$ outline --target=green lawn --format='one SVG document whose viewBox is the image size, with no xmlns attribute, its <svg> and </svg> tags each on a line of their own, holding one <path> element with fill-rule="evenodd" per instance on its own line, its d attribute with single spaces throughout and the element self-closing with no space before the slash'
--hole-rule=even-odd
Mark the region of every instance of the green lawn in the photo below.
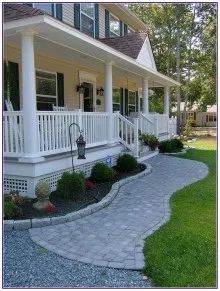
<svg viewBox="0 0 220 291">
<path fill-rule="evenodd" d="M 209 168 L 209 175 L 204 179 L 186 187 L 174 194 L 170 201 L 172 212 L 170 221 L 149 237 L 145 241 L 144 251 L 145 255 L 145 274 L 152 279 L 154 285 L 158 287 L 216 287 L 216 142 L 214 138 L 209 138 L 196 141 L 188 145 L 196 147 L 180 157 L 184 158 L 196 160 L 206 163 Z"/>
</svg>

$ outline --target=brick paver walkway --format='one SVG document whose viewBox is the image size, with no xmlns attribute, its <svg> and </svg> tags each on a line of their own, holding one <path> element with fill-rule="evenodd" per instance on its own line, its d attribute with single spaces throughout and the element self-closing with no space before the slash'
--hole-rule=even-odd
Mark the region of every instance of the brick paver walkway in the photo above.
<svg viewBox="0 0 220 291">
<path fill-rule="evenodd" d="M 199 162 L 162 155 L 159 155 L 147 161 L 154 167 L 152 173 L 144 177 L 133 181 L 121 187 L 117 196 L 114 200 L 111 205 L 93 214 L 77 220 L 63 224 L 32 229 L 29 230 L 32 240 L 47 249 L 67 258 L 97 265 L 119 268 L 132 269 L 142 269 L 144 266 L 144 258 L 142 250 L 144 242 L 143 238 L 147 236 L 153 232 L 169 219 L 169 199 L 172 193 L 182 188 L 187 185 L 205 177 L 208 172 L 207 166 Z"/>
</svg>

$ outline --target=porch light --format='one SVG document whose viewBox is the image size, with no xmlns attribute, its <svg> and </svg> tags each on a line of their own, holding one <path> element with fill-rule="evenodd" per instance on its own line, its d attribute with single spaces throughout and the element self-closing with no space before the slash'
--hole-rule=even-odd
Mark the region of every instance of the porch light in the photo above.
<svg viewBox="0 0 220 291">
<path fill-rule="evenodd" d="M 99 96 L 103 96 L 104 92 L 104 90 L 101 86 L 98 90 L 97 88 L 97 95 Z"/>
<path fill-rule="evenodd" d="M 85 89 L 86 88 L 82 85 L 84 84 L 81 84 L 77 86 L 77 92 L 80 92 L 78 93 L 83 94 Z"/>
<path fill-rule="evenodd" d="M 72 141 L 71 127 L 75 125 L 78 129 L 80 135 L 79 136 L 76 141 L 77 148 L 78 152 L 78 159 L 86 159 L 85 154 L 85 149 L 86 143 L 82 134 L 83 131 L 80 128 L 79 124 L 75 123 L 71 123 L 69 126 L 69 138 L 71 150 L 72 164 L 73 173 L 74 171 L 73 154 Z"/>
<path fill-rule="evenodd" d="M 78 139 L 76 141 L 78 152 L 78 159 L 86 159 L 85 156 L 85 149 L 86 143 L 82 134 L 82 131 L 80 131 L 80 135 Z"/>
</svg>

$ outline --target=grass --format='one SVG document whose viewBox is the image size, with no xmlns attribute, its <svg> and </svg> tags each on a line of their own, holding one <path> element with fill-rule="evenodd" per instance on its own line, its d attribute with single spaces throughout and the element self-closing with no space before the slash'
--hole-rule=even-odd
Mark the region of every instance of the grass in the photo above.
<svg viewBox="0 0 220 291">
<path fill-rule="evenodd" d="M 170 201 L 172 212 L 170 221 L 145 240 L 144 252 L 145 256 L 145 274 L 152 279 L 155 286 L 160 287 L 216 287 L 216 143 L 214 138 L 209 138 L 205 139 L 200 139 L 188 145 L 196 147 L 185 154 L 181 154 L 180 157 L 204 162 L 209 168 L 209 173 L 207 177 L 174 193 Z"/>
</svg>

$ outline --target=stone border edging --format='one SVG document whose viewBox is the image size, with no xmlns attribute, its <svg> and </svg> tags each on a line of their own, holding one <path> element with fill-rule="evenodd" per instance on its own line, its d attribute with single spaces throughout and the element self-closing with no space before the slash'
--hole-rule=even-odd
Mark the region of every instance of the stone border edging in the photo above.
<svg viewBox="0 0 220 291">
<path fill-rule="evenodd" d="M 136 179 L 147 175 L 152 172 L 152 165 L 148 164 L 146 169 L 140 173 L 136 175 L 123 179 L 120 181 L 113 184 L 109 193 L 99 202 L 95 204 L 92 204 L 80 210 L 73 212 L 67 214 L 63 216 L 44 218 L 37 218 L 22 220 L 4 220 L 3 224 L 3 228 L 5 231 L 18 230 L 26 230 L 32 228 L 45 227 L 43 226 L 55 225 L 73 221 L 85 216 L 89 215 L 102 209 L 110 204 L 114 199 L 117 195 L 121 186 Z"/>
</svg>

